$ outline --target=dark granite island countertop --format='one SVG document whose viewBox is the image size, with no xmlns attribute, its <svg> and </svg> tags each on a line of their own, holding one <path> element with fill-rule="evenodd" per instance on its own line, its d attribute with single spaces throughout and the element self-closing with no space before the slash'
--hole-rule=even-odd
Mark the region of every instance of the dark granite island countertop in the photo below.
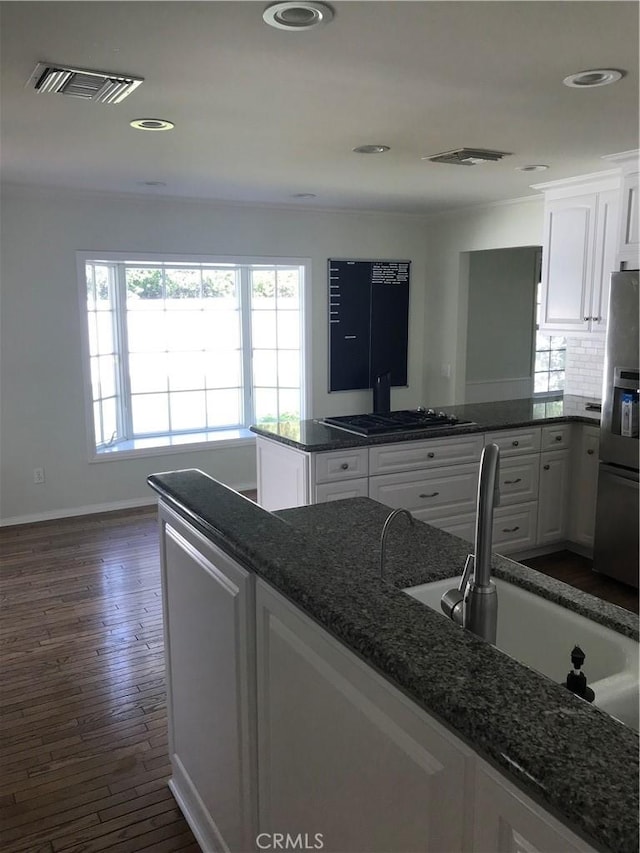
<svg viewBox="0 0 640 853">
<path fill-rule="evenodd" d="M 562 395 L 554 398 L 527 398 L 496 402 L 468 404 L 442 407 L 446 412 L 471 423 L 430 429 L 388 433 L 384 435 L 360 436 L 324 424 L 321 419 L 285 421 L 250 426 L 251 431 L 258 435 L 307 452 L 315 452 L 398 442 L 421 440 L 428 438 L 447 437 L 504 429 L 568 422 L 579 422 L 600 426 L 600 411 L 585 408 L 594 399 L 570 395 Z"/>
<path fill-rule="evenodd" d="M 164 501 L 231 556 L 266 581 L 475 750 L 536 801 L 598 849 L 619 853 L 638 850 L 638 734 L 597 708 L 582 701 L 561 686 L 522 665 L 403 593 L 401 587 L 452 576 L 461 570 L 469 545 L 465 541 L 417 521 L 410 529 L 391 530 L 388 542 L 387 582 L 379 579 L 377 542 L 389 508 L 364 497 L 287 510 L 272 515 L 201 472 L 190 470 L 153 475 L 148 481 Z M 638 639 L 638 617 L 504 558 L 493 556 L 494 573 Z"/>
</svg>

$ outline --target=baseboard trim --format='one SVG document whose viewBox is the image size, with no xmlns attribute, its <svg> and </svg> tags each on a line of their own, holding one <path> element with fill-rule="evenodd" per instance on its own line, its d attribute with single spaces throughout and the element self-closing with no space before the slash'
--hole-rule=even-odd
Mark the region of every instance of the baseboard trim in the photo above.
<svg viewBox="0 0 640 853">
<path fill-rule="evenodd" d="M 197 791 L 179 758 L 174 754 L 172 758 L 173 776 L 168 780 L 168 785 L 185 819 L 204 853 L 229 853 L 229 849 L 201 799 Z"/>
<path fill-rule="evenodd" d="M 127 509 L 141 508 L 157 504 L 157 498 L 152 495 L 148 498 L 139 498 L 88 505 L 83 507 L 67 508 L 0 519 L 0 527 L 16 526 L 34 523 L 87 515 L 91 515 Z M 251 491 L 257 488 L 255 483 L 251 484 L 240 484 L 231 486 L 236 492 Z"/>
</svg>

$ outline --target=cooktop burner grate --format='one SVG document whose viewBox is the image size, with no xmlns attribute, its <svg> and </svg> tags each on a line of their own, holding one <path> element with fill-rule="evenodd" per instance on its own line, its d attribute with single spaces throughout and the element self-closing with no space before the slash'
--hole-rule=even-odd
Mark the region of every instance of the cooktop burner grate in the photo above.
<svg viewBox="0 0 640 853">
<path fill-rule="evenodd" d="M 472 423 L 459 419 L 453 415 L 431 409 L 418 409 L 414 410 L 399 410 L 383 414 L 375 413 L 370 413 L 359 415 L 329 417 L 322 420 L 324 424 L 342 429 L 363 436 L 383 434 L 411 430 L 424 430 Z"/>
</svg>

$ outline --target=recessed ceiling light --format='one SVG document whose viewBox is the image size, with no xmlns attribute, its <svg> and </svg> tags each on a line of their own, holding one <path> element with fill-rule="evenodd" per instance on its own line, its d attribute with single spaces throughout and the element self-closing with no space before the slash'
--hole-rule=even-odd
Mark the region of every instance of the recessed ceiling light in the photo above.
<svg viewBox="0 0 640 853">
<path fill-rule="evenodd" d="M 368 144 L 366 145 L 359 146 L 353 149 L 353 152 L 363 154 L 374 154 L 383 153 L 391 149 L 390 147 L 385 145 Z"/>
<path fill-rule="evenodd" d="M 269 25 L 279 29 L 294 31 L 307 30 L 311 28 L 326 24 L 332 20 L 334 14 L 332 8 L 323 2 L 298 2 L 298 0 L 291 0 L 287 2 L 277 2 L 267 7 L 263 13 L 263 19 Z"/>
<path fill-rule="evenodd" d="M 523 166 L 517 167 L 516 166 L 516 170 L 527 172 L 532 172 L 543 171 L 548 170 L 549 166 L 545 164 L 531 164 Z"/>
<path fill-rule="evenodd" d="M 142 118 L 140 119 L 132 120 L 129 125 L 135 129 L 153 131 L 159 131 L 170 130 L 174 128 L 174 124 L 167 120 L 147 118 Z"/>
<path fill-rule="evenodd" d="M 291 196 L 292 198 L 303 199 L 315 198 L 317 197 L 315 193 L 305 192 L 299 192 L 301 193 L 296 193 Z"/>
<path fill-rule="evenodd" d="M 592 69 L 579 72 L 566 77 L 563 81 L 564 85 L 574 88 L 587 88 L 607 85 L 619 81 L 625 73 L 618 70 L 612 69 Z"/>
</svg>

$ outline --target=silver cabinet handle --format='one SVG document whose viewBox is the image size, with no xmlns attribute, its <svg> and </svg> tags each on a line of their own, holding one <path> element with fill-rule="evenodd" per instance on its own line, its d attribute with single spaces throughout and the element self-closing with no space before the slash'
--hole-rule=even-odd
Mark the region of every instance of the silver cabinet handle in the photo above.
<svg viewBox="0 0 640 853">
<path fill-rule="evenodd" d="M 588 449 L 587 452 L 588 455 L 594 455 L 594 450 L 592 449 Z"/>
<path fill-rule="evenodd" d="M 517 440 L 513 440 L 512 442 L 512 446 L 516 447 L 519 446 L 519 441 Z"/>
<path fill-rule="evenodd" d="M 584 319 L 585 322 L 588 322 L 591 318 L 587 316 L 585 316 Z"/>
<path fill-rule="evenodd" d="M 550 465 L 548 464 L 546 464 L 543 466 L 544 470 L 548 470 L 550 469 Z"/>
<path fill-rule="evenodd" d="M 504 483 L 506 485 L 516 484 L 520 482 L 522 478 L 517 478 L 513 480 L 505 480 Z"/>
<path fill-rule="evenodd" d="M 562 441 L 562 435 L 556 435 L 555 437 L 555 441 L 558 442 Z"/>
<path fill-rule="evenodd" d="M 506 528 L 501 531 L 504 533 L 509 533 L 518 531 L 520 529 L 519 526 L 516 526 L 512 528 Z"/>
<path fill-rule="evenodd" d="M 342 463 L 340 466 L 342 470 L 346 470 L 349 468 L 349 464 L 345 462 L 346 463 Z"/>
<path fill-rule="evenodd" d="M 420 499 L 421 498 L 431 498 L 435 497 L 439 495 L 438 491 L 428 494 L 423 493 L 419 494 Z"/>
<path fill-rule="evenodd" d="M 431 459 L 435 457 L 435 453 L 433 452 L 428 452 L 427 455 L 427 457 Z"/>
</svg>

